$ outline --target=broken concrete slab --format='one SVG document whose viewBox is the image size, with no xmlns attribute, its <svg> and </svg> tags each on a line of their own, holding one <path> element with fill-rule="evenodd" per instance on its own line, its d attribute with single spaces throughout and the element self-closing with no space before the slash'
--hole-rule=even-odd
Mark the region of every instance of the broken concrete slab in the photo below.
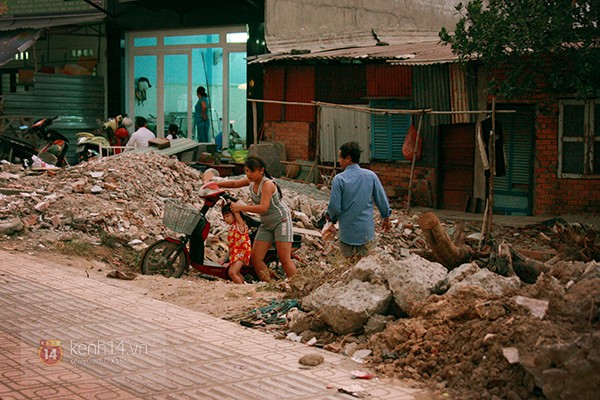
<svg viewBox="0 0 600 400">
<path fill-rule="evenodd" d="M 415 305 L 420 302 L 426 299 L 433 291 L 446 277 L 448 271 L 444 266 L 436 262 L 429 261 L 415 254 L 408 257 L 394 262 L 386 267 L 384 274 L 389 287 L 393 294 L 395 302 L 402 311 L 410 315 Z"/>
<path fill-rule="evenodd" d="M 543 319 L 548 311 L 549 301 L 536 299 L 518 295 L 512 298 L 518 304 L 525 307 L 530 311 L 532 315 L 539 319 Z"/>
<path fill-rule="evenodd" d="M 20 218 L 11 218 L 6 220 L 0 220 L 0 235 L 10 235 L 16 232 L 20 232 L 25 228 Z"/>
<path fill-rule="evenodd" d="M 453 283 L 451 287 L 449 288 L 448 293 L 452 293 L 462 286 L 477 286 L 482 288 L 492 295 L 501 296 L 519 288 L 521 285 L 521 281 L 517 276 L 505 277 L 497 274 L 484 268 L 479 270 L 474 274 L 465 276 L 462 280 Z"/>
<path fill-rule="evenodd" d="M 375 285 L 357 280 L 351 280 L 348 284 L 336 287 L 332 287 L 328 297 L 320 309 L 321 316 L 326 323 L 331 327 L 333 331 L 339 334 L 343 334 L 355 331 L 361 328 L 367 322 L 371 315 L 380 314 L 386 310 L 392 298 L 392 294 L 384 285 Z"/>
</svg>

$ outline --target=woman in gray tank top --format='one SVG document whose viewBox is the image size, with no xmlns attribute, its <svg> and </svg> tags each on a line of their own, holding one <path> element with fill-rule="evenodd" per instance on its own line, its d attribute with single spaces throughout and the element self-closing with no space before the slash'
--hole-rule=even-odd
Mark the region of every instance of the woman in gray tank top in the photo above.
<svg viewBox="0 0 600 400">
<path fill-rule="evenodd" d="M 251 156 L 246 159 L 245 166 L 246 177 L 238 180 L 227 180 L 218 182 L 219 187 L 228 188 L 234 188 L 249 186 L 252 205 L 243 204 L 239 201 L 231 204 L 232 212 L 252 212 L 260 215 L 261 223 L 253 243 L 251 259 L 251 263 L 261 280 L 270 281 L 270 273 L 263 260 L 272 243 L 275 243 L 279 259 L 287 276 L 293 276 L 296 272 L 296 268 L 291 258 L 291 254 L 293 238 L 291 213 L 289 208 L 282 200 L 281 191 L 267 171 L 265 162 L 260 157 Z"/>
</svg>

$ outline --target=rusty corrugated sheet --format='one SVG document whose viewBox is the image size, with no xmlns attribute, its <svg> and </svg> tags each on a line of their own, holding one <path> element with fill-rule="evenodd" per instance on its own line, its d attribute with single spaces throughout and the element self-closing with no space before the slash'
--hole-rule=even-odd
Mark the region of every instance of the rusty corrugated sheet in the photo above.
<svg viewBox="0 0 600 400">
<path fill-rule="evenodd" d="M 315 100 L 315 68 L 312 66 L 286 66 L 285 101 L 309 103 Z M 285 105 L 285 121 L 292 121 L 315 122 L 316 118 L 316 107 L 296 105 Z"/>
<path fill-rule="evenodd" d="M 263 95 L 265 99 L 284 101 L 285 74 L 285 67 L 281 66 L 266 66 L 264 74 L 264 88 Z M 284 119 L 283 111 L 283 106 L 279 104 L 264 103 L 264 121 L 279 121 Z"/>
<path fill-rule="evenodd" d="M 354 104 L 367 103 L 364 99 L 366 91 L 366 80 L 365 65 L 360 64 L 356 65 L 343 64 L 341 65 L 330 64 L 326 65 L 320 65 L 316 67 L 316 98 L 320 101 L 342 104 Z"/>
<path fill-rule="evenodd" d="M 449 65 L 450 84 L 451 106 L 451 111 L 469 111 L 469 97 L 467 88 L 466 75 L 464 66 L 457 64 Z M 458 124 L 459 123 L 469 123 L 471 119 L 469 114 L 452 114 L 452 123 Z"/>
<path fill-rule="evenodd" d="M 440 63 L 451 63 L 457 61 L 457 56 L 453 54 L 450 46 L 443 46 L 437 41 L 428 41 L 430 42 L 409 43 L 384 46 L 348 47 L 337 49 L 313 52 L 302 54 L 296 54 L 284 53 L 259 55 L 252 59 L 249 59 L 249 64 L 256 63 L 266 63 L 275 61 L 308 60 L 312 59 L 327 60 L 345 60 L 349 61 L 356 60 L 377 60 L 400 65 L 426 65 Z"/>
<path fill-rule="evenodd" d="M 412 94 L 412 78 L 411 67 L 405 66 L 396 66 L 381 64 L 370 64 L 366 66 L 367 96 L 372 97 L 410 97 Z"/>
<path fill-rule="evenodd" d="M 371 115 L 366 112 L 342 108 L 322 106 L 319 124 L 320 161 L 327 162 L 333 162 L 337 161 L 338 150 L 341 144 L 350 141 L 358 141 L 362 150 L 361 159 L 364 163 L 370 160 Z"/>
<path fill-rule="evenodd" d="M 414 67 L 412 72 L 413 90 L 413 104 L 415 109 L 431 109 L 437 111 L 451 111 L 450 86 L 448 64 L 440 64 L 438 65 L 422 66 Z M 430 166 L 437 164 L 437 137 L 440 125 L 451 123 L 451 115 L 426 115 L 422 124 L 423 142 L 423 165 Z M 416 124 L 419 119 L 415 119 Z"/>
</svg>

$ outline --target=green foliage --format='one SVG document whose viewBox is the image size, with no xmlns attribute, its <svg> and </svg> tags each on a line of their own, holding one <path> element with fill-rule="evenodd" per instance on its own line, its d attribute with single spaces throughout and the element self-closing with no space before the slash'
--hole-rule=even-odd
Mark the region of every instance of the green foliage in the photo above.
<svg viewBox="0 0 600 400">
<path fill-rule="evenodd" d="M 453 33 L 444 27 L 439 33 L 442 43 L 449 44 L 462 62 L 477 60 L 482 64 L 490 82 L 489 89 L 490 93 L 506 99 L 537 95 L 541 91 L 551 95 L 571 95 L 584 98 L 600 96 L 600 20 L 600 0 L 579 1 L 575 0 L 489 0 L 489 7 L 481 0 L 473 0 L 466 4 L 460 3 L 455 7 L 461 16 Z"/>
</svg>

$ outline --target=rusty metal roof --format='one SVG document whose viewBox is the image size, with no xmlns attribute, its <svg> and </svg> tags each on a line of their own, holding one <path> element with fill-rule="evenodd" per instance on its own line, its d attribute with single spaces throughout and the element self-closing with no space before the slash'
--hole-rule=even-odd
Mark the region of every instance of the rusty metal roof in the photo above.
<svg viewBox="0 0 600 400">
<path fill-rule="evenodd" d="M 373 60 L 384 61 L 394 65 L 427 65 L 443 63 L 451 63 L 456 61 L 458 57 L 452 53 L 450 46 L 444 46 L 438 41 L 421 42 L 386 45 L 362 46 L 306 52 L 270 54 L 260 55 L 253 58 L 249 58 L 249 64 L 262 63 L 267 63 L 277 61 L 297 61 L 320 60 L 355 61 L 362 61 Z"/>
</svg>

